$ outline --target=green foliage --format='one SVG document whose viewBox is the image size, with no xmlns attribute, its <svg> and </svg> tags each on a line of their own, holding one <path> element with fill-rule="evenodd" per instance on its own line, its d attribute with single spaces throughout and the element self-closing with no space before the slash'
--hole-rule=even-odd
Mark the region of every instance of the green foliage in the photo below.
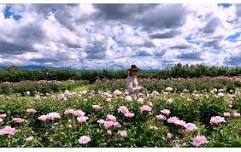
<svg viewBox="0 0 241 152">
<path fill-rule="evenodd" d="M 240 120 L 234 119 L 235 120 L 230 119 L 230 120 L 222 125 L 213 128 L 212 132 L 210 132 L 209 141 L 210 142 L 206 145 L 209 147 L 241 147 L 241 125 Z"/>
<path fill-rule="evenodd" d="M 207 97 L 200 100 L 199 98 L 196 102 L 199 104 L 197 106 L 199 110 L 200 121 L 208 125 L 209 123 L 210 125 L 210 118 L 213 116 L 221 115 L 228 110 L 228 106 L 227 102 L 223 99 L 218 98 L 210 96 Z"/>
<path fill-rule="evenodd" d="M 77 86 L 80 86 L 88 83 L 85 81 L 22 81 L 20 82 L 14 82 L 8 83 L 10 82 L 4 82 L 0 83 L 0 94 L 4 94 L 19 93 L 22 95 L 26 95 L 27 93 L 28 90 L 32 96 L 39 92 L 44 94 L 52 92 L 57 92 L 67 90 L 69 90 Z"/>
</svg>

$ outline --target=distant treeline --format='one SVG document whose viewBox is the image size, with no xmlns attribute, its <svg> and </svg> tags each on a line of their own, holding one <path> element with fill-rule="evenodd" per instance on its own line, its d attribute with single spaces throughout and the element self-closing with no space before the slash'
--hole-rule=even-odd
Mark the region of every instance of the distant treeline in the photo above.
<svg viewBox="0 0 241 152">
<path fill-rule="evenodd" d="M 93 83 L 97 79 L 121 79 L 127 77 L 127 70 L 120 70 L 116 71 L 110 70 L 50 70 L 46 69 L 42 70 L 22 70 L 17 67 L 13 66 L 6 69 L 0 71 L 0 82 L 4 82 L 7 81 L 12 82 L 16 82 L 26 80 L 66 80 L 70 79 L 75 80 L 87 80 Z M 155 78 L 162 79 L 182 77 L 185 78 L 190 78 L 206 76 L 214 77 L 217 76 L 237 76 L 241 75 L 241 67 L 217 67 L 211 66 L 213 67 L 202 65 L 187 65 L 177 64 L 173 66 L 165 69 L 159 70 L 145 70 L 140 72 L 139 77 L 144 78 Z"/>
</svg>

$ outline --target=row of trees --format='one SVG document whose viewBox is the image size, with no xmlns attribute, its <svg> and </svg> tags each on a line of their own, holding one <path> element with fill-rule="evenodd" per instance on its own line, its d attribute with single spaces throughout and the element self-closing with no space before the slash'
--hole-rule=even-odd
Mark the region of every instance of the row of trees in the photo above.
<svg viewBox="0 0 241 152">
<path fill-rule="evenodd" d="M 189 78 L 197 77 L 208 76 L 212 77 L 219 76 L 237 76 L 241 75 L 241 67 L 220 67 L 200 65 L 183 65 L 179 63 L 170 68 L 162 70 L 159 71 L 159 76 L 163 78 L 176 77 L 185 77 L 183 78 L 191 77 Z"/>
<path fill-rule="evenodd" d="M 93 83 L 97 79 L 121 79 L 127 77 L 127 70 L 120 70 L 116 71 L 110 70 L 84 70 L 80 71 L 76 70 L 46 70 L 48 69 L 40 70 L 22 70 L 16 67 L 11 67 L 7 69 L 0 70 L 0 81 L 3 82 L 7 81 L 12 82 L 16 82 L 24 80 L 66 80 L 70 79 L 77 80 L 88 80 Z M 203 65 L 187 65 L 177 64 L 173 66 L 165 69 L 160 70 L 142 71 L 139 76 L 142 78 L 156 78 L 163 79 L 181 77 L 186 78 L 190 78 L 206 76 L 214 77 L 217 76 L 237 76 L 241 75 L 241 67 L 215 67 L 213 66 L 211 67 Z"/>
</svg>

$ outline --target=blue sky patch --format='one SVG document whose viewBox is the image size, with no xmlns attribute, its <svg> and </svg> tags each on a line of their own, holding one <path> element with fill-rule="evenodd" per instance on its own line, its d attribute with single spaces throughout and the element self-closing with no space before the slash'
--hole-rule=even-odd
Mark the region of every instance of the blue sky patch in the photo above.
<svg viewBox="0 0 241 152">
<path fill-rule="evenodd" d="M 238 32 L 234 34 L 227 37 L 227 41 L 228 40 L 231 42 L 236 42 L 240 36 L 241 32 Z"/>
<path fill-rule="evenodd" d="M 19 20 L 22 16 L 17 14 L 15 14 L 12 12 L 12 8 L 10 6 L 6 6 L 4 11 L 4 15 L 5 19 L 13 17 L 15 20 Z"/>
<path fill-rule="evenodd" d="M 193 40 L 191 36 L 192 35 L 189 35 L 186 37 L 185 38 L 188 42 L 193 44 L 197 44 L 197 45 L 201 43 L 201 42 Z"/>
<path fill-rule="evenodd" d="M 218 4 L 218 6 L 226 8 L 228 8 L 233 5 L 229 3 L 220 3 L 222 4 Z"/>
</svg>

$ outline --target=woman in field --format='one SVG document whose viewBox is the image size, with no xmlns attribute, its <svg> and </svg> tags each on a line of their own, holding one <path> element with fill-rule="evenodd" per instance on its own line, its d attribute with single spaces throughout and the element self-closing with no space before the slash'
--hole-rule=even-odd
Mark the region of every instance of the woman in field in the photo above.
<svg viewBox="0 0 241 152">
<path fill-rule="evenodd" d="M 128 93 L 132 98 L 136 100 L 137 98 L 138 93 L 143 90 L 143 86 L 142 88 L 138 83 L 138 78 L 137 80 L 138 74 L 138 73 L 140 70 L 136 65 L 132 65 L 131 68 L 128 69 L 127 85 L 127 89 Z"/>
</svg>

